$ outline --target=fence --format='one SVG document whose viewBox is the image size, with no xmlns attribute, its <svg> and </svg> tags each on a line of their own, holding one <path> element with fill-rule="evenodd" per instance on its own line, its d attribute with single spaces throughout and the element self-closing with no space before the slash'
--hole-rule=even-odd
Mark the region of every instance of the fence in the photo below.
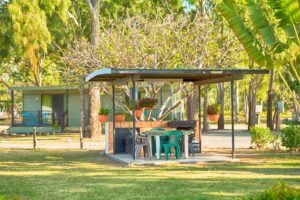
<svg viewBox="0 0 300 200">
<path fill-rule="evenodd" d="M 65 126 L 67 121 L 67 112 L 62 110 L 52 111 L 43 111 L 39 110 L 35 111 L 25 110 L 20 113 L 16 119 L 15 117 L 12 123 L 12 126 L 52 126 L 56 124 L 56 123 L 60 126 Z"/>
</svg>

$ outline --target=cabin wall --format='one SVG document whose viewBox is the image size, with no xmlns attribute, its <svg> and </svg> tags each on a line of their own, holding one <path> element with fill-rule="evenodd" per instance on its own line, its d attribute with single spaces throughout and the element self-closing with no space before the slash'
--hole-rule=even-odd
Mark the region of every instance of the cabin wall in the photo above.
<svg viewBox="0 0 300 200">
<path fill-rule="evenodd" d="M 24 94 L 23 97 L 23 111 L 40 111 L 41 109 L 41 94 Z"/>
<path fill-rule="evenodd" d="M 81 103 L 80 98 L 80 94 L 69 94 L 68 101 L 68 126 L 71 127 L 79 127 L 81 123 L 81 119 L 80 106 Z M 88 96 L 85 96 L 85 108 L 87 116 L 88 118 L 88 110 L 89 100 Z"/>
</svg>

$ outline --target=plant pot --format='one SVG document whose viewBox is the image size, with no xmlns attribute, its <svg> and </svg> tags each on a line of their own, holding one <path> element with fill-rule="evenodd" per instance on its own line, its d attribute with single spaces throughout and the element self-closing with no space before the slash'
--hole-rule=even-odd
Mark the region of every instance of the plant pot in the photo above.
<svg viewBox="0 0 300 200">
<path fill-rule="evenodd" d="M 137 118 L 140 118 L 142 116 L 143 112 L 143 110 L 136 110 L 135 113 Z"/>
<path fill-rule="evenodd" d="M 98 118 L 100 122 L 107 122 L 108 120 L 108 115 L 98 115 Z"/>
<path fill-rule="evenodd" d="M 219 114 L 215 114 L 213 115 L 208 115 L 208 119 L 212 122 L 217 122 L 219 118 Z"/>
<path fill-rule="evenodd" d="M 145 110 L 149 110 L 153 109 L 153 105 L 152 107 L 150 106 L 144 107 Z"/>
<path fill-rule="evenodd" d="M 115 116 L 115 120 L 116 122 L 120 122 L 125 121 L 125 114 L 116 114 Z"/>
</svg>

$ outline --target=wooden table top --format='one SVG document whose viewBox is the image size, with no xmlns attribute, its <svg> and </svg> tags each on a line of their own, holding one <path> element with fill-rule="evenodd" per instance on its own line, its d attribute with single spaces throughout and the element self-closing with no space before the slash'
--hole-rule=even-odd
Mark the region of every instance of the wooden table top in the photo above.
<svg viewBox="0 0 300 200">
<path fill-rule="evenodd" d="M 146 134 L 153 136 L 161 136 L 165 134 L 168 130 L 148 130 L 150 131 L 145 131 Z M 182 131 L 183 135 L 190 135 L 194 133 L 194 131 L 190 130 L 179 130 Z"/>
</svg>

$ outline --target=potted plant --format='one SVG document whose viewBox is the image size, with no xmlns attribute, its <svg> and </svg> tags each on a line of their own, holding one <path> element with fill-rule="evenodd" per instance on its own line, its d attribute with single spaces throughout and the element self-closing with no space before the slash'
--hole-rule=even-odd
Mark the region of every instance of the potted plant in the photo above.
<svg viewBox="0 0 300 200">
<path fill-rule="evenodd" d="M 142 116 L 143 112 L 142 107 L 141 108 L 138 102 L 136 102 L 135 105 L 136 105 L 135 108 L 135 113 L 136 117 L 140 118 Z M 132 104 L 128 103 L 130 104 L 126 104 L 128 108 L 128 109 L 133 110 Z"/>
<path fill-rule="evenodd" d="M 99 110 L 98 114 L 100 115 L 98 117 L 100 122 L 107 122 L 108 120 L 109 109 L 105 108 L 106 107 L 101 107 Z"/>
<path fill-rule="evenodd" d="M 143 112 L 143 111 L 139 104 L 136 105 L 136 110 L 135 111 L 136 117 L 140 118 L 142 116 Z"/>
<path fill-rule="evenodd" d="M 122 111 L 117 111 L 115 114 L 115 121 L 120 122 L 125 121 L 126 117 L 125 119 L 125 113 Z"/>
<path fill-rule="evenodd" d="M 158 100 L 153 98 L 143 98 L 139 100 L 138 104 L 140 108 L 148 109 L 149 110 L 153 108 L 158 102 Z"/>
<path fill-rule="evenodd" d="M 221 105 L 217 103 L 210 105 L 208 105 L 207 109 L 207 113 L 208 117 L 211 122 L 215 122 L 218 121 L 220 112 L 221 110 Z"/>
</svg>

